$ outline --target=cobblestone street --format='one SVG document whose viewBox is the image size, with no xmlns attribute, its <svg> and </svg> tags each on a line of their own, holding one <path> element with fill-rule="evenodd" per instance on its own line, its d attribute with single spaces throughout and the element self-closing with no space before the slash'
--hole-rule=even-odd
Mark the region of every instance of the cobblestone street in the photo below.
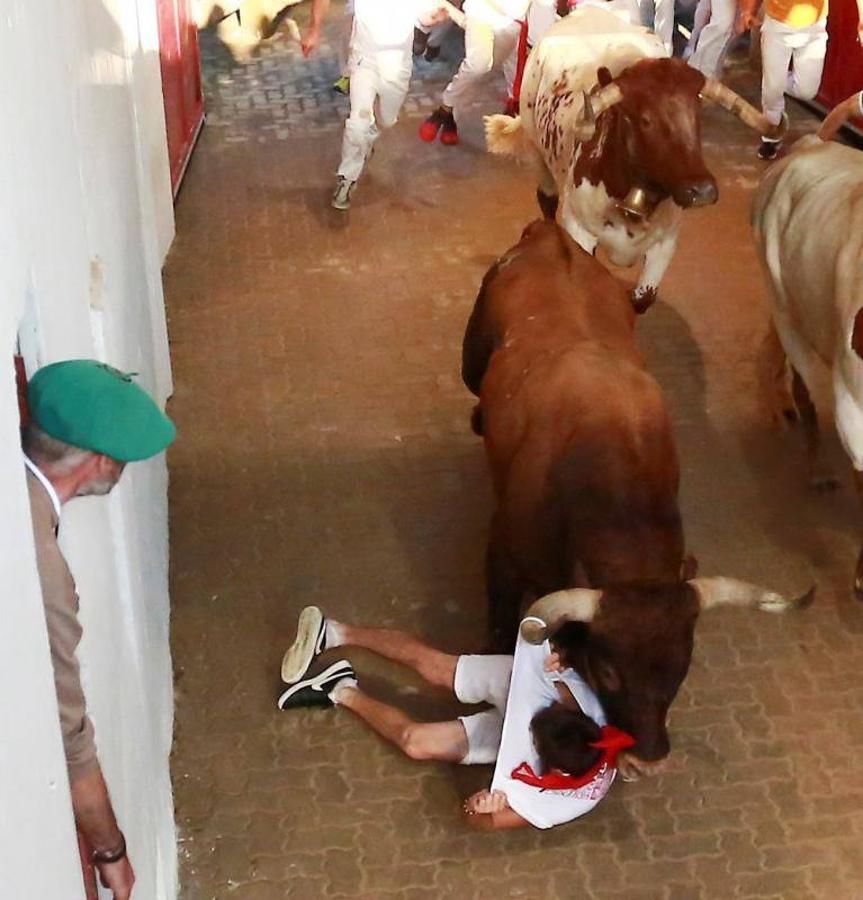
<svg viewBox="0 0 863 900">
<path fill-rule="evenodd" d="M 619 782 L 591 815 L 549 832 L 471 833 L 459 820 L 460 799 L 490 782 L 491 768 L 415 763 L 384 744 L 344 710 L 278 711 L 279 665 L 302 606 L 315 602 L 338 619 L 405 628 L 454 653 L 481 650 L 485 634 L 483 556 L 492 495 L 481 442 L 469 429 L 473 399 L 459 380 L 461 338 L 481 277 L 538 213 L 528 172 L 484 152 L 480 114 L 498 110 L 503 89 L 497 80 L 478 98 L 455 148 L 423 144 L 415 132 L 454 67 L 454 59 L 419 63 L 402 119 L 379 143 L 347 217 L 328 208 L 348 101 L 332 92 L 341 6 L 331 10 L 324 47 L 308 62 L 281 36 L 246 63 L 236 63 L 212 35 L 202 35 L 208 118 L 177 205 L 177 235 L 165 272 L 179 439 L 171 452 L 172 645 L 178 697 L 173 769 L 184 900 L 418 900 L 494 898 L 632 900 L 863 899 L 863 610 L 849 590 L 862 522 L 848 466 L 823 407 L 826 436 L 842 489 L 821 495 L 807 488 L 802 432 L 774 430 L 761 403 L 755 369 L 767 308 L 748 223 L 748 200 L 760 174 L 755 135 L 717 108 L 704 112 L 705 156 L 721 187 L 718 206 L 685 213 L 680 245 L 655 306 L 638 324 L 638 335 L 674 417 L 682 468 L 682 505 L 688 543 L 704 575 L 735 575 L 793 594 L 818 585 L 816 604 L 788 617 L 728 610 L 702 616 L 690 674 L 671 711 L 672 756 L 665 775 L 633 784 Z M 453 717 L 461 708 L 393 665 L 348 649 L 365 689 L 427 720 Z M 755 78 L 738 62 L 726 80 L 754 99 Z M 798 135 L 815 120 L 792 108 Z"/>
</svg>

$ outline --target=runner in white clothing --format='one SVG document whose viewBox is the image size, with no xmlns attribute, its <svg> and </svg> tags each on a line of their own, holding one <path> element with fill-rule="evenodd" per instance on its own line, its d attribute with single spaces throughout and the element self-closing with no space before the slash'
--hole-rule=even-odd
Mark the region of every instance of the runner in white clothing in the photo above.
<svg viewBox="0 0 863 900">
<path fill-rule="evenodd" d="M 407 93 L 412 70 L 412 47 L 414 26 L 417 20 L 427 24 L 443 21 L 448 15 L 435 0 L 355 0 L 348 63 L 350 114 L 346 121 L 336 188 L 331 205 L 338 210 L 348 210 L 352 192 L 381 129 L 395 124 Z"/>
<path fill-rule="evenodd" d="M 443 93 L 441 105 L 420 126 L 420 138 L 431 143 L 440 135 L 441 144 L 451 145 L 458 144 L 457 122 L 466 99 L 493 70 L 506 64 L 511 67 L 514 63 L 513 52 L 516 48 L 520 31 L 520 23 L 525 16 L 531 0 L 465 0 L 463 11 L 466 15 L 465 36 L 465 55 L 457 72 Z"/>
<path fill-rule="evenodd" d="M 606 725 L 604 713 L 594 693 L 574 670 L 563 667 L 548 642 L 534 647 L 519 637 L 514 657 L 502 655 L 451 655 L 432 648 L 407 634 L 393 630 L 357 627 L 324 618 L 318 607 L 308 607 L 301 613 L 296 639 L 283 658 L 282 677 L 290 686 L 279 699 L 279 708 L 340 705 L 355 713 L 386 739 L 400 747 L 410 758 L 474 764 L 496 763 L 491 788 L 468 797 L 463 808 L 474 826 L 495 829 L 530 824 L 543 829 L 567 822 L 588 813 L 606 793 L 615 777 L 616 752 L 635 743 L 631 737 Z M 307 675 L 308 667 L 320 652 L 341 646 L 358 646 L 414 669 L 429 683 L 450 689 L 463 704 L 489 703 L 492 708 L 446 722 L 418 723 L 398 709 L 371 698 L 360 689 L 350 663 L 341 659 L 313 677 Z"/>
</svg>

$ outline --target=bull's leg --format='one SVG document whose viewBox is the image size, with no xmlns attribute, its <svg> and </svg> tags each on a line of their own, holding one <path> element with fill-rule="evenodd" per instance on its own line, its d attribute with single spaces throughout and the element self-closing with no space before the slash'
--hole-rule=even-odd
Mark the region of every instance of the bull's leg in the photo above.
<svg viewBox="0 0 863 900">
<path fill-rule="evenodd" d="M 543 165 L 540 175 L 536 193 L 538 204 L 542 213 L 544 218 L 552 220 L 556 219 L 559 202 L 558 190 L 554 178 L 545 166 Z"/>
<path fill-rule="evenodd" d="M 855 569 L 854 590 L 855 595 L 858 600 L 863 601 L 863 545 L 861 545 Z M 863 471 L 855 469 L 854 473 L 856 489 L 862 505 L 863 505 Z"/>
<path fill-rule="evenodd" d="M 489 605 L 489 651 L 497 653 L 512 653 L 516 642 L 522 603 L 526 593 L 526 586 L 519 576 L 506 550 L 494 533 L 494 524 L 486 556 L 486 582 Z"/>
<path fill-rule="evenodd" d="M 806 442 L 810 484 L 817 490 L 833 489 L 837 483 L 834 475 L 821 456 L 816 412 L 807 386 L 817 384 L 819 370 L 823 365 L 807 341 L 797 330 L 791 319 L 781 309 L 773 308 L 773 322 L 792 371 L 792 396 L 804 428 Z M 836 417 L 837 429 L 842 433 L 841 417 L 839 413 L 840 402 L 837 395 Z M 773 286 L 778 293 L 780 288 Z"/>
<path fill-rule="evenodd" d="M 678 232 L 678 224 L 674 223 L 662 237 L 648 248 L 645 254 L 643 267 L 637 284 L 632 293 L 632 302 L 636 312 L 643 313 L 655 302 L 659 284 L 666 271 L 675 252 Z"/>
<path fill-rule="evenodd" d="M 483 426 L 482 408 L 480 403 L 477 403 L 473 408 L 471 416 L 471 426 L 472 430 L 476 435 L 481 437 L 484 433 Z"/>
<path fill-rule="evenodd" d="M 846 380 L 846 366 L 834 365 L 833 382 L 835 424 L 843 445 L 853 465 L 856 489 L 863 506 L 863 406 L 855 382 Z M 854 590 L 858 599 L 863 601 L 863 547 L 861 547 L 855 572 Z M 852 331 L 852 350 L 860 355 L 855 342 L 856 334 Z"/>
<path fill-rule="evenodd" d="M 797 419 L 798 413 L 789 388 L 789 370 L 788 361 L 774 324 L 771 320 L 760 351 L 759 360 L 760 379 L 762 383 L 770 418 L 775 425 L 780 425 L 793 422 Z"/>
<path fill-rule="evenodd" d="M 819 491 L 830 490 L 838 487 L 838 482 L 826 462 L 821 458 L 820 449 L 820 438 L 816 410 L 808 389 L 798 370 L 792 368 L 792 395 L 803 425 L 806 444 L 810 483 L 813 488 Z"/>
</svg>

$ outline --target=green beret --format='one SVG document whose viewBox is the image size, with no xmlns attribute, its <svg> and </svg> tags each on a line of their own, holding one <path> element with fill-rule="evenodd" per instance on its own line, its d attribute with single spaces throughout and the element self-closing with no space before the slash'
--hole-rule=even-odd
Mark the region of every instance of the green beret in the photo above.
<svg viewBox="0 0 863 900">
<path fill-rule="evenodd" d="M 80 448 L 100 453 L 122 462 L 143 460 L 161 452 L 175 439 L 176 427 L 143 389 L 133 382 L 131 375 L 94 360 L 79 359 L 63 361 L 46 366 L 37 371 L 28 383 L 28 404 L 33 422 L 51 437 Z"/>
</svg>

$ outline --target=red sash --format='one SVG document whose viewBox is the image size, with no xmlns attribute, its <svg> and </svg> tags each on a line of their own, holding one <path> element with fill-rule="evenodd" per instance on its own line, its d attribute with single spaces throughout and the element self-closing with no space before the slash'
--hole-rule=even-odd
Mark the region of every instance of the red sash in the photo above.
<svg viewBox="0 0 863 900">
<path fill-rule="evenodd" d="M 603 751 L 598 762 L 582 775 L 574 776 L 556 769 L 538 776 L 527 762 L 523 762 L 513 770 L 510 777 L 532 786 L 547 790 L 573 790 L 589 784 L 604 770 L 615 768 L 619 752 L 632 746 L 636 743 L 635 739 L 625 732 L 613 726 L 601 726 L 601 739 L 589 745 Z"/>
</svg>

